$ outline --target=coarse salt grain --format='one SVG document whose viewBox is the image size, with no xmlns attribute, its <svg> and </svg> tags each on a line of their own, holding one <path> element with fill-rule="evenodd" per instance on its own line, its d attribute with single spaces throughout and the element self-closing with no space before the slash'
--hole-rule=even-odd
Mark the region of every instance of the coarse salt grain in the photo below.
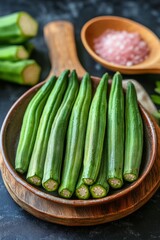
<svg viewBox="0 0 160 240">
<path fill-rule="evenodd" d="M 138 33 L 134 32 L 131 33 L 126 31 L 117 31 L 109 29 L 108 29 L 100 36 L 94 40 L 94 48 L 96 53 L 103 58 L 109 62 L 120 65 L 129 66 L 131 66 L 142 62 L 145 60 L 149 53 L 149 48 L 147 44 L 141 37 Z"/>
</svg>

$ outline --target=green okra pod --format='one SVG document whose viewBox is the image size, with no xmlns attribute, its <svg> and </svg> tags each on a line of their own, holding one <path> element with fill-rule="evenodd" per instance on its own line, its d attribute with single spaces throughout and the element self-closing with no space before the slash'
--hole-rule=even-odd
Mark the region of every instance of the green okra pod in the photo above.
<svg viewBox="0 0 160 240">
<path fill-rule="evenodd" d="M 111 88 L 108 105 L 108 116 L 107 125 L 108 153 L 108 158 L 107 156 L 108 161 L 107 165 L 108 167 L 108 171 L 107 176 L 108 182 L 112 188 L 118 188 L 122 187 L 123 183 L 123 179 L 122 175 L 123 171 L 124 155 L 124 95 L 122 87 L 122 78 L 121 74 L 117 72 L 113 77 Z"/>
<path fill-rule="evenodd" d="M 102 76 L 102 77 L 97 88 L 90 107 L 87 129 L 85 143 L 84 157 L 83 164 L 83 169 L 82 176 L 84 183 L 88 185 L 92 185 L 96 180 L 99 172 L 101 161 L 103 146 L 104 137 L 105 133 L 106 123 L 107 100 L 107 93 L 108 79 L 108 75 L 107 73 Z"/>
<path fill-rule="evenodd" d="M 126 181 L 132 182 L 136 180 L 138 178 L 139 174 L 140 167 L 142 159 L 143 147 L 143 123 L 141 115 L 138 104 L 136 91 L 133 83 L 132 82 L 128 82 L 127 86 L 126 95 L 125 116 L 125 127 L 126 125 L 125 134 L 125 154 L 124 167 L 123 176 Z"/>
<path fill-rule="evenodd" d="M 28 105 L 24 115 L 21 129 L 20 134 L 20 136 L 16 153 L 15 165 L 15 169 L 19 172 L 21 173 L 25 173 L 27 171 L 31 156 L 33 149 L 40 120 L 42 112 L 46 103 L 48 97 L 53 88 L 56 81 L 56 77 L 54 76 L 53 76 L 41 87 L 31 100 Z"/>
<path fill-rule="evenodd" d="M 20 11 L 22 12 L 18 12 L 10 14 L 3 16 L 0 17 L 0 43 L 1 43 L 8 44 L 6 43 L 12 44 L 16 44 L 23 43 L 29 39 L 36 36 L 38 31 L 38 22 L 30 15 L 26 12 Z"/>
<path fill-rule="evenodd" d="M 36 138 L 32 154 L 27 175 L 27 181 L 35 185 L 41 185 L 42 180 L 43 176 L 44 165 L 46 154 L 48 142 L 52 125 L 57 112 L 61 104 L 65 91 L 67 87 L 68 78 L 69 70 L 65 70 L 65 71 L 61 73 L 56 82 L 54 87 L 49 96 L 43 111 L 39 125 L 37 132 Z"/>
<path fill-rule="evenodd" d="M 54 191 L 58 188 L 60 181 L 62 163 L 63 159 L 64 145 L 65 138 L 71 111 L 78 92 L 79 86 L 78 78 L 75 70 L 73 70 L 69 79 L 69 83 L 63 100 L 53 122 L 49 138 L 48 143 L 45 161 L 43 179 L 42 184 L 44 188 L 48 191 Z"/>
<path fill-rule="evenodd" d="M 64 163 L 63 167 L 61 183 L 58 191 L 61 196 L 64 197 L 70 198 L 72 195 L 74 193 L 78 177 L 82 163 L 83 159 L 83 156 L 85 141 L 86 128 L 87 124 L 89 109 L 91 101 L 92 95 L 92 89 L 90 76 L 87 72 L 83 77 L 81 83 L 78 95 L 74 105 L 70 119 L 69 124 L 67 135 L 66 147 Z"/>
</svg>

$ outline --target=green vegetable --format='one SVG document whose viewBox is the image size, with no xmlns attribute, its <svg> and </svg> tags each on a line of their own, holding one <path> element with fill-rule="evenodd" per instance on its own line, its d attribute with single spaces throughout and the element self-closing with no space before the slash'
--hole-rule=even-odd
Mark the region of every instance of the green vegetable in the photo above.
<svg viewBox="0 0 160 240">
<path fill-rule="evenodd" d="M 77 96 L 79 86 L 78 79 L 76 72 L 73 70 L 69 79 L 69 84 L 62 103 L 57 113 L 53 122 L 48 144 L 45 162 L 44 169 L 43 179 L 42 184 L 44 188 L 48 191 L 54 191 L 57 189 L 60 182 L 60 178 L 62 162 L 64 149 L 64 144 L 66 132 L 71 111 L 75 100 Z"/>
<path fill-rule="evenodd" d="M 151 95 L 151 97 L 152 101 L 156 104 L 160 104 L 160 96 L 156 95 L 152 94 L 154 95 Z"/>
<path fill-rule="evenodd" d="M 159 97 L 160 91 L 160 81 L 156 81 L 156 89 L 155 87 L 154 91 L 159 94 L 157 95 L 155 94 L 151 95 L 151 98 L 154 103 L 159 105 L 160 103 L 160 95 Z"/>
<path fill-rule="evenodd" d="M 66 149 L 64 162 L 62 175 L 61 184 L 59 188 L 59 194 L 63 197 L 71 198 L 72 194 L 74 193 L 78 177 L 82 163 L 85 140 L 86 129 L 89 110 L 90 104 L 91 103 L 92 91 L 91 81 L 90 77 L 88 73 L 86 73 L 83 78 L 81 84 L 79 92 L 75 103 L 73 107 L 72 113 L 70 119 L 67 135 Z"/>
<path fill-rule="evenodd" d="M 131 182 L 135 181 L 138 177 L 142 158 L 143 146 L 143 124 L 140 112 L 138 105 L 136 91 L 133 83 L 132 82 L 128 82 L 127 87 L 126 96 L 126 100 L 125 121 L 126 128 L 125 133 L 125 156 L 124 167 L 123 176 L 125 180 Z"/>
<path fill-rule="evenodd" d="M 151 98 L 153 102 L 157 105 L 160 105 L 160 81 L 156 81 L 156 88 L 154 89 L 155 93 L 158 93 L 156 94 L 151 95 Z M 160 111 L 158 110 L 153 113 L 152 114 L 152 115 L 155 119 L 159 126 L 160 124 Z"/>
<path fill-rule="evenodd" d="M 108 132 L 107 136 L 108 142 L 108 172 L 107 174 L 108 182 L 112 188 L 118 188 L 122 187 L 123 183 L 122 173 L 123 169 L 124 153 L 124 96 L 122 86 L 122 78 L 121 74 L 117 72 L 113 77 L 111 88 L 108 105 L 108 122 L 107 126 Z"/>
<path fill-rule="evenodd" d="M 25 173 L 27 171 L 32 152 L 34 145 L 34 144 L 36 137 L 37 131 L 39 124 L 42 112 L 48 97 L 50 93 L 54 86 L 56 79 L 56 77 L 51 77 L 38 91 L 31 100 L 28 105 L 24 115 L 21 129 L 20 134 L 20 136 L 16 153 L 15 165 L 15 169 L 19 172 L 21 173 Z"/>
<path fill-rule="evenodd" d="M 95 183 L 91 186 L 90 187 L 90 191 L 93 198 L 101 198 L 106 197 L 109 191 L 109 185 L 107 181 L 107 152 L 108 154 L 107 145 L 107 137 L 105 136 L 104 144 L 103 147 L 103 151 L 102 156 L 101 165 L 98 177 Z"/>
<path fill-rule="evenodd" d="M 160 94 L 160 88 L 155 88 L 154 91 L 159 94 Z"/>
<path fill-rule="evenodd" d="M 159 88 L 160 88 L 160 81 L 156 81 L 156 87 Z"/>
<path fill-rule="evenodd" d="M 78 199 L 85 200 L 89 199 L 90 195 L 89 186 L 84 183 L 82 176 L 82 169 L 81 172 L 79 176 L 77 186 L 76 184 L 76 189 L 75 193 Z"/>
<path fill-rule="evenodd" d="M 0 79 L 3 80 L 8 81 L 19 84 L 26 85 L 35 85 L 39 80 L 41 68 L 40 67 L 34 60 L 30 60 L 26 59 L 28 60 L 23 60 L 15 62 L 7 61 L 0 61 Z"/>
<path fill-rule="evenodd" d="M 0 46 L 0 60 L 4 60 L 15 61 L 19 60 L 26 59 L 29 57 L 29 54 L 24 46 L 20 45 L 11 45 L 9 46 Z"/>
<path fill-rule="evenodd" d="M 85 184 L 90 185 L 91 185 L 95 182 L 99 172 L 101 161 L 105 131 L 106 123 L 107 97 L 107 92 L 108 74 L 104 74 L 101 79 L 99 84 L 97 88 L 90 107 L 89 116 L 88 120 L 86 137 L 85 144 L 84 156 L 83 167 L 82 177 Z"/>
<path fill-rule="evenodd" d="M 58 110 L 61 104 L 65 91 L 67 87 L 68 78 L 69 70 L 65 70 L 65 71 L 61 73 L 61 74 L 57 80 L 53 89 L 49 96 L 43 111 L 39 125 L 35 142 L 31 158 L 27 175 L 27 181 L 35 185 L 41 185 L 43 174 L 44 165 L 46 154 L 48 142 L 53 121 Z"/>
<path fill-rule="evenodd" d="M 4 16 L 0 17 L 0 43 L 3 43 L 8 44 L 6 43 L 13 44 L 22 43 L 31 38 L 36 36 L 37 34 L 38 29 L 38 25 L 37 21 L 28 14 L 29 13 L 23 12 L 17 12 Z"/>
</svg>

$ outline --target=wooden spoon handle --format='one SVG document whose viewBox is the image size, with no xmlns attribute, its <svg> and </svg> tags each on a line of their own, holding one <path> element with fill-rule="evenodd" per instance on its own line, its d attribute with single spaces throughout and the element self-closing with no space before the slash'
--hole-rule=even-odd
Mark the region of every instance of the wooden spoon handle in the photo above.
<svg viewBox="0 0 160 240">
<path fill-rule="evenodd" d="M 65 21 L 55 21 L 57 22 L 52 22 L 47 24 L 44 28 L 44 34 L 49 50 L 52 68 L 51 70 L 52 74 L 59 75 L 62 71 L 66 69 L 70 69 L 71 70 L 76 69 L 77 73 L 79 77 L 82 77 L 86 71 L 81 65 L 78 59 L 77 54 L 74 35 L 74 29 L 73 25 L 69 22 Z"/>
</svg>

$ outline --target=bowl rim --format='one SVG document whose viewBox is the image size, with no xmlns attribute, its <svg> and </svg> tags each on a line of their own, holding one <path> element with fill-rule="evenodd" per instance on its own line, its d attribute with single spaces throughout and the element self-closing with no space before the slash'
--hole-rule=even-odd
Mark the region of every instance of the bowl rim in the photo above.
<svg viewBox="0 0 160 240">
<path fill-rule="evenodd" d="M 114 193 L 111 195 L 107 195 L 106 197 L 98 199 L 89 199 L 85 200 L 73 199 L 67 199 L 60 197 L 49 194 L 51 193 L 44 192 L 37 188 L 32 185 L 22 178 L 20 174 L 16 171 L 9 160 L 7 156 L 8 156 L 5 145 L 5 135 L 6 131 L 9 121 L 11 118 L 15 108 L 16 110 L 21 102 L 22 103 L 24 98 L 28 96 L 45 83 L 45 81 L 43 81 L 31 88 L 22 95 L 13 105 L 8 112 L 3 122 L 1 130 L 0 142 L 1 144 L 2 157 L 5 165 L 9 171 L 11 175 L 15 178 L 16 181 L 22 185 L 22 186 L 38 196 L 53 202 L 70 206 L 75 206 L 79 207 L 95 205 L 102 203 L 107 203 L 113 200 L 124 196 L 135 189 L 137 187 L 141 184 L 144 179 L 148 174 L 152 167 L 156 158 L 156 150 L 158 145 L 156 132 L 155 129 L 154 125 L 151 118 L 147 112 L 142 106 L 139 102 L 139 105 L 141 110 L 147 121 L 150 128 L 150 131 L 152 139 L 152 143 L 153 148 L 151 154 L 151 158 L 148 164 L 148 166 L 141 177 L 140 177 L 134 182 L 130 184 L 130 186 L 118 191 L 118 192 Z"/>
<path fill-rule="evenodd" d="M 139 63 L 138 65 L 134 65 L 130 67 L 112 63 L 106 60 L 97 54 L 90 46 L 86 38 L 86 32 L 89 27 L 96 22 L 98 22 L 106 20 L 110 20 L 121 21 L 125 23 L 130 23 L 141 28 L 145 29 L 151 35 L 152 35 L 159 46 L 160 48 L 160 42 L 158 36 L 152 31 L 144 25 L 140 23 L 135 21 L 128 18 L 118 16 L 108 15 L 107 16 L 103 15 L 101 16 L 99 16 L 92 18 L 85 23 L 84 24 L 82 27 L 81 32 L 81 39 L 84 46 L 88 53 L 98 62 L 102 65 L 111 69 L 114 70 L 117 68 L 119 68 L 121 72 L 124 71 L 124 73 L 128 73 L 128 71 L 130 72 L 131 70 L 135 71 L 139 70 L 138 71 L 140 74 L 142 69 L 142 74 L 144 68 L 146 69 L 149 65 L 149 69 L 153 64 L 158 62 L 160 58 L 158 54 L 157 55 L 153 63 L 148 65 L 148 63 L 145 67 L 140 65 L 144 63 Z"/>
</svg>

